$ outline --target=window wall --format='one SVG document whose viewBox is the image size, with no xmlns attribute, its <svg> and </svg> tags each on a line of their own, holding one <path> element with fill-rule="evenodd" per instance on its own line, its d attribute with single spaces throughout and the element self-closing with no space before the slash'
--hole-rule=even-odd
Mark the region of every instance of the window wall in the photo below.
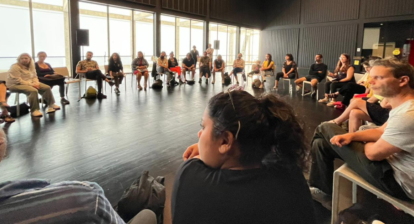
<svg viewBox="0 0 414 224">
<path fill-rule="evenodd" d="M 213 48 L 214 46 L 214 41 L 218 40 L 220 42 L 220 46 L 219 49 L 214 51 L 213 60 L 215 60 L 216 59 L 218 54 L 220 54 L 225 62 L 227 66 L 231 66 L 233 63 L 237 55 L 236 54 L 236 43 L 237 27 L 220 24 L 214 23 L 210 23 L 209 32 L 209 40 L 212 45 Z"/>
<path fill-rule="evenodd" d="M 36 54 L 40 51 L 44 51 L 48 54 L 47 62 L 54 67 L 67 67 L 70 71 L 71 65 L 70 45 L 69 36 L 69 25 L 67 7 L 67 1 L 59 0 L 32 0 L 31 8 L 28 0 L 0 0 L 0 26 L 1 30 L 8 31 L 0 36 L 0 72 L 4 72 L 8 70 L 12 64 L 16 62 L 16 58 L 22 53 L 28 53 L 36 59 Z M 50 35 L 52 30 L 54 35 Z"/>
<path fill-rule="evenodd" d="M 80 14 L 80 29 L 89 29 L 89 46 L 83 47 L 82 60 L 87 51 L 92 51 L 94 54 L 94 58 L 100 65 L 107 65 L 110 57 L 113 53 L 118 53 L 122 60 L 125 72 L 131 72 L 131 62 L 136 57 L 138 51 L 142 51 L 145 57 L 150 64 L 149 69 L 152 70 L 152 63 L 151 58 L 154 52 L 154 40 L 153 36 L 154 26 L 154 13 L 146 12 L 136 10 L 119 8 L 110 6 L 83 2 L 79 2 Z M 104 66 L 99 67 L 104 72 Z"/>
<path fill-rule="evenodd" d="M 201 53 L 204 47 L 203 45 L 204 39 L 204 21 L 192 20 L 187 18 L 183 18 L 163 15 L 161 17 L 161 51 L 165 51 L 168 56 L 170 52 L 174 52 L 175 56 L 180 63 L 192 49 L 192 46 L 196 46 L 197 50 Z"/>
<path fill-rule="evenodd" d="M 260 35 L 260 31 L 258 30 L 243 28 L 241 28 L 240 33 L 241 31 L 240 38 L 240 50 L 243 55 L 243 57 L 247 64 L 253 64 L 255 60 L 259 60 Z"/>
</svg>

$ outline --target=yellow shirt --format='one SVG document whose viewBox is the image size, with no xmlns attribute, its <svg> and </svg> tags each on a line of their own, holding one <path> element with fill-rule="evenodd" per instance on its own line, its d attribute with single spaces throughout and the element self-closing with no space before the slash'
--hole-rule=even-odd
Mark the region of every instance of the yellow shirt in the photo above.
<svg viewBox="0 0 414 224">
<path fill-rule="evenodd" d="M 267 68 L 268 66 L 268 62 L 266 59 L 263 63 L 263 68 Z M 272 62 L 271 60 L 270 65 L 272 68 L 272 70 L 275 70 L 275 66 L 273 60 Z"/>
</svg>

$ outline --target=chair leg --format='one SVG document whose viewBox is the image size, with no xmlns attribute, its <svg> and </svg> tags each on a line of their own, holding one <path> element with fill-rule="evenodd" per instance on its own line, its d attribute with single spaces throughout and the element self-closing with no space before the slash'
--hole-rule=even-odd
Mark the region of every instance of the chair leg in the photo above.
<svg viewBox="0 0 414 224">
<path fill-rule="evenodd" d="M 20 93 L 17 93 L 16 100 L 16 104 L 17 102 L 16 106 L 17 104 L 16 111 L 17 117 L 21 116 L 20 115 L 20 108 L 19 97 Z"/>
</svg>

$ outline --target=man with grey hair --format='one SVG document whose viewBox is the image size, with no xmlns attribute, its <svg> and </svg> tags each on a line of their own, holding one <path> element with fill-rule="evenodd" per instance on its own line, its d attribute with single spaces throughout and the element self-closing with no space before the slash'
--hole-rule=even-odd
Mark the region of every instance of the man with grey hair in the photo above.
<svg viewBox="0 0 414 224">
<path fill-rule="evenodd" d="M 414 143 L 414 108 L 414 68 L 408 63 L 391 58 L 376 61 L 372 64 L 370 85 L 375 94 L 385 97 L 392 108 L 387 122 L 379 128 L 361 131 L 353 133 L 348 133 L 336 124 L 330 123 L 323 123 L 317 127 L 312 143 L 312 162 L 309 182 L 312 195 L 314 200 L 318 201 L 327 208 L 331 207 L 330 198 L 332 191 L 333 175 L 334 169 L 333 163 L 336 158 L 343 160 L 350 168 L 372 185 L 392 196 L 404 200 L 414 199 Z"/>
<path fill-rule="evenodd" d="M 125 223 L 113 208 L 108 200 L 105 196 L 103 190 L 98 184 L 92 182 L 68 181 L 52 184 L 47 180 L 31 179 L 25 180 L 8 181 L 0 184 L 0 223 L 59 223 L 63 224 L 76 223 L 100 223 L 109 224 L 116 223 L 123 224 Z M 129 223 L 134 224 L 157 224 L 156 214 L 149 210 L 143 210 L 132 219 Z M 0 163 L 5 155 L 7 147 L 6 135 L 2 129 L 0 129 Z"/>
</svg>

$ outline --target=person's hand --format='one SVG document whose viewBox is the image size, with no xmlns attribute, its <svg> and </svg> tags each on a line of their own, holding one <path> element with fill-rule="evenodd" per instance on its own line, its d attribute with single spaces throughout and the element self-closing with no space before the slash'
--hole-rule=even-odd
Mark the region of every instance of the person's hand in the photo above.
<svg viewBox="0 0 414 224">
<path fill-rule="evenodd" d="M 187 148 L 183 155 L 183 160 L 185 161 L 189 159 L 194 158 L 199 156 L 198 143 L 192 145 Z"/>
<path fill-rule="evenodd" d="M 38 84 L 34 84 L 31 86 L 37 89 L 41 88 L 40 87 L 40 85 Z"/>
<path fill-rule="evenodd" d="M 319 74 L 322 74 L 322 71 L 318 71 Z"/>
<path fill-rule="evenodd" d="M 283 75 L 284 78 L 288 78 L 288 74 L 284 73 L 284 77 Z"/>
<path fill-rule="evenodd" d="M 337 135 L 331 138 L 330 142 L 334 145 L 335 145 L 340 147 L 345 146 L 351 143 L 352 141 L 352 136 L 349 134 L 345 134 L 341 135 Z"/>
<path fill-rule="evenodd" d="M 47 78 L 52 76 L 51 75 L 46 75 L 43 77 Z"/>
</svg>

